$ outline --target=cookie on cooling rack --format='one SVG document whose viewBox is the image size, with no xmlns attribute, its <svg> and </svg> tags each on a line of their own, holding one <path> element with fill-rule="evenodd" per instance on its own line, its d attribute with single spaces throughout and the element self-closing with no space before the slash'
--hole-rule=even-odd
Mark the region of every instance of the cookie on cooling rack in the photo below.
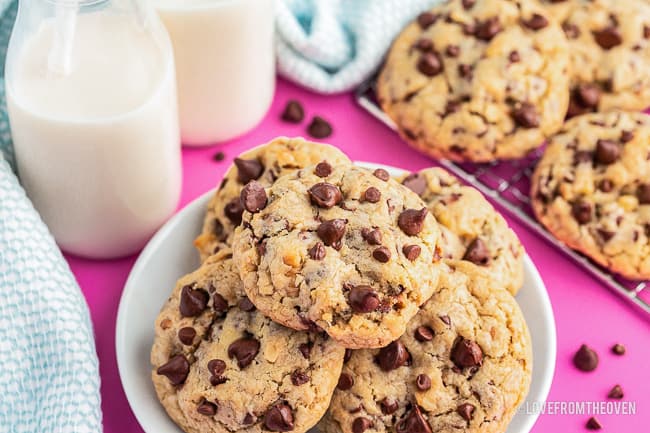
<svg viewBox="0 0 650 433">
<path fill-rule="evenodd" d="M 476 188 L 462 185 L 456 177 L 441 168 L 429 168 L 397 179 L 418 194 L 422 198 L 440 226 L 443 240 L 441 244 L 444 259 L 461 259 L 469 261 L 486 271 L 499 287 L 505 288 L 515 295 L 523 284 L 524 270 L 523 266 L 524 248 L 516 235 L 509 227 L 505 220 Z"/>
<path fill-rule="evenodd" d="M 595 113 L 579 116 L 570 120 L 560 132 L 549 140 L 548 146 L 533 175 L 531 195 L 534 212 L 541 223 L 554 235 L 569 246 L 583 253 L 610 270 L 632 279 L 650 279 L 650 117 L 640 113 L 614 111 L 606 113 Z"/>
<path fill-rule="evenodd" d="M 235 159 L 234 164 L 225 175 L 218 190 L 209 202 L 201 234 L 195 239 L 194 243 L 199 252 L 202 261 L 220 249 L 230 245 L 235 227 L 240 224 L 243 208 L 240 202 L 240 193 L 245 184 L 252 180 L 256 180 L 265 186 L 272 184 L 278 177 L 297 169 L 323 162 L 323 170 L 327 169 L 328 164 L 338 164 L 350 161 L 339 149 L 329 145 L 311 142 L 298 138 L 279 137 L 268 143 L 246 152 Z"/>
<path fill-rule="evenodd" d="M 504 432 L 519 405 L 527 395 L 531 379 L 532 362 L 531 341 L 524 318 L 515 300 L 506 290 L 498 287 L 471 263 L 457 262 L 441 275 L 441 288 L 409 323 L 406 333 L 398 340 L 379 350 L 355 350 L 344 366 L 328 412 L 318 426 L 323 433 L 361 433 L 365 431 L 381 433 L 408 433 L 457 432 L 489 433 Z"/>
<path fill-rule="evenodd" d="M 522 157 L 543 143 L 546 137 L 560 129 L 569 101 L 569 57 L 566 39 L 560 27 L 534 0 L 451 0 L 422 14 L 397 37 L 378 78 L 377 88 L 378 99 L 383 109 L 396 124 L 401 134 L 411 145 L 429 155 L 459 161 L 481 162 Z"/>
<path fill-rule="evenodd" d="M 567 0 L 559 2 L 550 0 L 545 0 L 546 8 L 561 24 L 569 42 L 569 51 L 572 65 L 571 82 L 571 100 L 567 117 L 595 111 L 605 111 L 613 109 L 642 110 L 650 107 L 650 32 L 650 3 L 645 0 Z"/>
<path fill-rule="evenodd" d="M 158 397 L 171 418 L 187 433 L 229 433 L 235 431 L 248 433 L 289 431 L 303 433 L 313 426 L 325 412 L 341 371 L 345 350 L 324 334 L 299 332 L 276 324 L 259 312 L 245 296 L 228 249 L 224 249 L 206 260 L 198 270 L 181 278 L 155 322 L 155 338 L 151 353 L 152 377 Z"/>
<path fill-rule="evenodd" d="M 308 167 L 279 178 L 271 187 L 264 189 L 260 184 L 252 182 L 242 191 L 242 201 L 247 209 L 233 239 L 234 258 L 248 296 L 259 309 L 274 320 L 294 329 L 303 330 L 320 327 L 339 343 L 348 348 L 381 347 L 396 339 L 403 333 L 407 323 L 436 289 L 439 266 L 439 233 L 438 224 L 417 195 L 393 179 L 382 169 L 373 171 L 347 164 L 335 166 L 329 173 L 320 173 L 317 167 Z"/>
</svg>

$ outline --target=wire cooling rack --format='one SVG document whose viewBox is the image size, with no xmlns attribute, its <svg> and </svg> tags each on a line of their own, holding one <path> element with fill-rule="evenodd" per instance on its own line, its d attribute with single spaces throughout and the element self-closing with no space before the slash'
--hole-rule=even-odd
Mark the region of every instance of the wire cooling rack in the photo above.
<svg viewBox="0 0 650 433">
<path fill-rule="evenodd" d="M 634 304 L 650 316 L 650 281 L 632 281 L 612 273 L 596 264 L 586 257 L 571 249 L 555 238 L 538 223 L 533 214 L 528 193 L 530 189 L 530 181 L 535 165 L 542 153 L 541 147 L 525 158 L 520 160 L 493 162 L 485 164 L 463 163 L 456 163 L 446 160 L 438 160 L 439 164 L 479 190 L 513 215 L 520 222 L 550 243 L 614 292 Z M 357 102 L 371 114 L 393 130 L 397 129 L 395 124 L 380 108 L 375 97 L 375 77 L 360 86 L 356 93 Z"/>
</svg>

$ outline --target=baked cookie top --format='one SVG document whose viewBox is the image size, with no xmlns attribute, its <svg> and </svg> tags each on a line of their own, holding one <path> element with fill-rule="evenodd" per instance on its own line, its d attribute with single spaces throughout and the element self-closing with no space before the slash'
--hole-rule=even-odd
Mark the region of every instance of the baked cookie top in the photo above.
<svg viewBox="0 0 650 433">
<path fill-rule="evenodd" d="M 347 348 L 381 347 L 403 334 L 406 324 L 434 291 L 438 275 L 438 225 L 417 195 L 394 180 L 382 169 L 372 171 L 345 163 L 321 172 L 319 165 L 301 169 L 279 179 L 266 190 L 253 181 L 242 191 L 242 201 L 247 209 L 244 213 L 242 226 L 237 228 L 233 242 L 234 258 L 249 298 L 263 312 L 277 322 L 298 330 L 320 327 Z"/>
<path fill-rule="evenodd" d="M 268 143 L 255 148 L 244 153 L 235 159 L 234 165 L 227 171 L 217 191 L 210 201 L 204 220 L 202 232 L 196 239 L 194 243 L 199 252 L 202 261 L 219 249 L 231 245 L 232 235 L 236 226 L 240 224 L 243 208 L 239 200 L 242 187 L 251 180 L 256 180 L 265 186 L 269 186 L 279 177 L 294 170 L 325 161 L 331 164 L 350 163 L 349 159 L 338 149 L 330 145 L 311 142 L 300 138 L 279 137 Z"/>
<path fill-rule="evenodd" d="M 561 29 L 537 3 L 529 0 L 451 0 L 421 15 L 402 32 L 394 42 L 378 80 L 378 96 L 381 106 L 395 122 L 404 138 L 417 148 L 435 157 L 442 157 L 458 161 L 488 161 L 521 157 L 541 145 L 545 138 L 561 127 L 568 104 L 568 71 L 569 59 L 566 39 Z"/>
<path fill-rule="evenodd" d="M 650 18 L 650 3 L 644 0 L 576 0 L 554 1 L 544 0 L 548 10 L 561 24 L 569 42 L 569 51 L 572 65 L 571 84 L 571 100 L 567 116 L 569 117 L 594 111 L 605 111 L 613 109 L 642 110 L 650 106 Z"/>
<path fill-rule="evenodd" d="M 152 377 L 158 397 L 172 419 L 186 432 L 198 433 L 257 432 L 279 431 L 305 432 L 315 424 L 326 410 L 343 362 L 344 349 L 324 334 L 298 332 L 276 324 L 259 312 L 244 295 L 239 277 L 234 269 L 230 251 L 223 249 L 211 257 L 196 271 L 181 278 L 155 322 L 155 337 L 151 355 Z"/>
<path fill-rule="evenodd" d="M 524 274 L 523 267 L 524 249 L 517 236 L 509 227 L 505 219 L 494 208 L 477 189 L 461 184 L 457 178 L 443 169 L 435 167 L 402 176 L 398 180 L 411 189 L 422 198 L 440 226 L 443 240 L 441 244 L 444 260 L 468 260 L 487 272 L 498 286 L 506 289 L 514 295 L 522 287 Z"/>
<path fill-rule="evenodd" d="M 350 358 L 345 364 L 327 414 L 318 425 L 323 433 L 417 432 L 424 433 L 457 431 L 483 433 L 504 432 L 518 406 L 527 395 L 531 379 L 532 357 L 530 336 L 523 316 L 515 300 L 506 290 L 497 287 L 469 262 L 449 263 L 449 270 L 441 273 L 440 288 L 409 323 L 406 333 L 401 338 L 382 349 L 353 351 Z"/>
<path fill-rule="evenodd" d="M 580 116 L 570 120 L 560 132 L 549 140 L 549 144 L 533 175 L 531 193 L 533 208 L 537 217 L 558 239 L 589 256 L 602 265 L 632 279 L 650 279 L 650 119 L 646 114 L 615 111 L 607 113 L 596 113 Z"/>
</svg>

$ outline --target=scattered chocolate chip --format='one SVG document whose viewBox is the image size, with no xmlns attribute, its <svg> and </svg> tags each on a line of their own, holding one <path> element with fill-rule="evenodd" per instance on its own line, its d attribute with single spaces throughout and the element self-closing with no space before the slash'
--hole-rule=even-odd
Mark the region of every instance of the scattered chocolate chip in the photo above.
<svg viewBox="0 0 650 433">
<path fill-rule="evenodd" d="M 346 373 L 341 373 L 341 374 L 338 381 L 337 388 L 341 390 L 347 390 L 351 389 L 354 384 L 354 380 L 352 376 Z"/>
<path fill-rule="evenodd" d="M 477 0 L 462 0 L 462 4 L 464 9 L 466 9 L 466 10 L 471 8 L 475 5 L 476 1 Z"/>
<path fill-rule="evenodd" d="M 353 351 L 350 349 L 345 349 L 344 358 L 343 360 L 345 364 L 346 363 L 351 359 Z"/>
<path fill-rule="evenodd" d="M 280 432 L 286 432 L 294 429 L 294 419 L 292 409 L 285 403 L 278 403 L 270 408 L 266 413 L 264 417 L 264 424 L 269 431 Z"/>
<path fill-rule="evenodd" d="M 332 166 L 326 161 L 322 161 L 316 165 L 314 172 L 316 176 L 323 178 L 328 176 L 331 174 L 332 170 Z"/>
<path fill-rule="evenodd" d="M 421 252 L 421 247 L 417 245 L 407 245 L 403 247 L 402 251 L 405 256 L 408 260 L 413 261 L 417 259 L 420 256 Z"/>
<path fill-rule="evenodd" d="M 431 380 L 429 376 L 425 374 L 419 374 L 416 379 L 416 386 L 418 390 L 423 391 L 429 390 L 431 387 Z"/>
<path fill-rule="evenodd" d="M 296 100 L 289 100 L 286 105 L 283 112 L 282 111 L 281 119 L 287 122 L 292 123 L 300 123 L 304 118 L 304 110 L 300 102 Z"/>
<path fill-rule="evenodd" d="M 182 327 L 178 332 L 178 338 L 181 343 L 185 345 L 192 345 L 193 342 L 196 335 L 196 330 L 192 327 Z"/>
<path fill-rule="evenodd" d="M 326 246 L 335 246 L 343 237 L 345 233 L 347 221 L 343 219 L 334 219 L 325 221 L 320 224 L 317 229 L 317 234 L 319 238 L 323 241 Z"/>
<path fill-rule="evenodd" d="M 598 430 L 602 429 L 602 426 L 600 422 L 594 417 L 590 417 L 587 422 L 585 427 L 589 430 Z"/>
<path fill-rule="evenodd" d="M 381 245 L 382 239 L 381 231 L 378 229 L 374 229 L 362 228 L 361 233 L 363 238 L 368 244 L 373 245 Z"/>
<path fill-rule="evenodd" d="M 453 57 L 453 58 L 457 57 L 460 53 L 460 48 L 457 46 L 459 45 L 448 45 L 445 50 L 445 52 L 449 57 Z"/>
<path fill-rule="evenodd" d="M 359 286 L 354 286 L 350 289 L 349 296 L 349 303 L 354 313 L 366 313 L 374 311 L 378 308 L 380 303 L 377 292 L 370 286 L 361 285 Z"/>
<path fill-rule="evenodd" d="M 380 367 L 383 371 L 390 371 L 410 363 L 411 356 L 402 342 L 398 340 L 379 350 L 377 357 L 377 361 Z"/>
<path fill-rule="evenodd" d="M 216 292 L 213 296 L 213 310 L 218 313 L 225 312 L 228 308 L 228 303 L 223 296 L 217 293 Z"/>
<path fill-rule="evenodd" d="M 322 260 L 324 259 L 326 255 L 326 251 L 325 247 L 322 242 L 317 242 L 309 251 L 309 255 L 311 259 L 316 260 Z"/>
<path fill-rule="evenodd" d="M 626 351 L 625 346 L 624 346 L 621 344 L 618 343 L 611 347 L 612 354 L 613 353 L 620 356 L 620 355 L 624 355 Z"/>
<path fill-rule="evenodd" d="M 305 359 L 309 359 L 310 358 L 311 350 L 311 344 L 307 343 L 301 343 L 298 348 L 302 355 Z"/>
<path fill-rule="evenodd" d="M 189 372 L 190 365 L 186 358 L 181 354 L 177 354 L 169 359 L 167 363 L 164 364 L 157 369 L 157 374 L 166 376 L 173 385 L 179 385 L 185 382 L 186 379 Z"/>
<path fill-rule="evenodd" d="M 490 254 L 489 250 L 487 246 L 483 240 L 477 237 L 470 243 L 463 257 L 463 260 L 466 260 L 478 265 L 484 266 L 488 264 L 490 260 Z"/>
<path fill-rule="evenodd" d="M 458 406 L 456 412 L 464 419 L 469 422 L 472 418 L 473 413 L 475 410 L 475 406 L 469 403 L 463 403 Z"/>
<path fill-rule="evenodd" d="M 251 363 L 258 353 L 260 346 L 259 340 L 249 337 L 243 337 L 230 344 L 228 348 L 228 356 L 231 358 L 236 357 L 239 368 L 242 369 L 251 364 Z"/>
<path fill-rule="evenodd" d="M 213 157 L 214 160 L 218 162 L 223 161 L 225 158 L 225 153 L 222 151 L 218 151 Z"/>
<path fill-rule="evenodd" d="M 423 416 L 418 405 L 416 404 L 401 422 L 397 424 L 396 429 L 396 433 L 432 433 L 431 428 L 427 421 Z"/>
<path fill-rule="evenodd" d="M 255 311 L 256 307 L 255 306 L 250 300 L 248 297 L 244 297 L 238 302 L 238 306 L 242 311 L 249 312 Z"/>
<path fill-rule="evenodd" d="M 391 256 L 391 252 L 388 248 L 384 246 L 380 246 L 374 250 L 372 254 L 374 259 L 382 263 L 386 263 L 390 260 Z"/>
<path fill-rule="evenodd" d="M 567 22 L 562 23 L 562 28 L 564 32 L 568 39 L 575 39 L 579 37 L 581 33 L 579 28 L 577 25 Z"/>
<path fill-rule="evenodd" d="M 353 433 L 362 433 L 373 425 L 372 423 L 369 419 L 362 417 L 358 417 L 353 421 L 352 428 Z"/>
<path fill-rule="evenodd" d="M 417 69 L 423 74 L 430 77 L 434 76 L 442 72 L 443 68 L 443 64 L 439 57 L 437 53 L 431 52 L 424 52 L 420 57 L 417 63 Z"/>
<path fill-rule="evenodd" d="M 596 41 L 603 49 L 608 50 L 622 43 L 622 37 L 620 32 L 618 28 L 614 26 L 610 26 L 603 29 L 593 32 L 594 37 Z"/>
<path fill-rule="evenodd" d="M 640 184 L 637 190 L 637 197 L 640 204 L 650 204 L 650 183 Z"/>
<path fill-rule="evenodd" d="M 509 53 L 509 57 L 508 57 L 510 62 L 515 63 L 519 62 L 521 60 L 519 52 L 515 50 L 514 50 Z"/>
<path fill-rule="evenodd" d="M 599 361 L 597 353 L 594 350 L 583 344 L 575 354 L 573 358 L 573 362 L 576 367 L 577 368 L 582 371 L 589 372 L 595 370 L 598 365 L 598 361 Z"/>
<path fill-rule="evenodd" d="M 217 405 L 208 401 L 204 399 L 202 399 L 202 400 L 197 406 L 197 412 L 202 415 L 207 416 L 214 416 L 217 412 Z"/>
<path fill-rule="evenodd" d="M 524 128 L 534 128 L 540 126 L 540 119 L 535 106 L 527 102 L 524 102 L 518 107 L 513 110 L 512 115 L 513 118 L 518 125 Z"/>
<path fill-rule="evenodd" d="M 381 180 L 386 181 L 388 181 L 390 178 L 390 174 L 384 169 L 379 168 L 375 170 L 374 169 L 373 175 Z"/>
<path fill-rule="evenodd" d="M 238 170 L 237 180 L 242 184 L 246 184 L 252 180 L 256 180 L 262 175 L 264 167 L 257 159 L 253 159 L 247 160 L 239 158 L 235 158 L 234 163 Z"/>
<path fill-rule="evenodd" d="M 476 28 L 475 35 L 477 38 L 485 41 L 489 41 L 500 32 L 501 32 L 502 28 L 498 17 L 493 17 L 479 23 Z"/>
<path fill-rule="evenodd" d="M 363 194 L 362 201 L 368 202 L 371 203 L 376 203 L 380 201 L 381 197 L 381 193 L 377 188 L 373 187 L 369 187 Z"/>
<path fill-rule="evenodd" d="M 423 227 L 426 216 L 428 212 L 426 208 L 423 208 L 419 210 L 413 209 L 406 209 L 399 215 L 398 220 L 398 225 L 403 232 L 409 236 L 414 236 L 420 233 Z"/>
<path fill-rule="evenodd" d="M 608 394 L 608 398 L 613 399 L 621 399 L 624 397 L 624 393 L 622 388 L 621 386 L 617 384 L 610 390 Z"/>
<path fill-rule="evenodd" d="M 392 399 L 393 398 L 385 397 L 380 403 L 382 413 L 386 415 L 389 415 L 393 413 L 397 410 L 399 406 L 396 400 Z"/>
<path fill-rule="evenodd" d="M 235 226 L 241 225 L 243 211 L 244 209 L 241 203 L 240 197 L 234 197 L 224 208 L 224 212 L 226 216 L 231 222 Z"/>
<path fill-rule="evenodd" d="M 338 187 L 329 183 L 323 182 L 313 185 L 308 191 L 311 202 L 319 207 L 328 209 L 340 203 L 342 199 L 342 194 Z"/>
<path fill-rule="evenodd" d="M 199 315 L 206 309 L 209 299 L 209 294 L 205 291 L 201 289 L 194 289 L 189 285 L 187 285 L 182 288 L 179 308 L 180 312 L 183 317 L 194 317 Z"/>
<path fill-rule="evenodd" d="M 535 31 L 539 30 L 548 26 L 548 19 L 542 15 L 538 14 L 539 13 L 534 13 L 531 18 L 523 22 L 525 26 Z"/>
<path fill-rule="evenodd" d="M 455 365 L 460 368 L 482 366 L 483 352 L 479 345 L 474 341 L 466 339 L 461 337 L 455 344 L 451 352 L 451 358 Z"/>
<path fill-rule="evenodd" d="M 436 14 L 429 12 L 424 12 L 417 16 L 417 21 L 420 27 L 424 30 L 431 26 L 431 25 L 435 23 L 439 16 Z"/>
<path fill-rule="evenodd" d="M 266 192 L 262 184 L 256 181 L 251 181 L 242 189 L 240 197 L 241 202 L 246 210 L 252 213 L 257 213 L 266 207 L 268 199 Z"/>
<path fill-rule="evenodd" d="M 315 116 L 311 122 L 308 126 L 307 131 L 309 135 L 315 138 L 324 138 L 329 137 L 332 133 L 332 126 L 326 120 L 319 116 Z"/>
<path fill-rule="evenodd" d="M 434 333 L 432 329 L 430 327 L 426 326 L 419 326 L 415 331 L 414 335 L 416 339 L 417 340 L 421 342 L 431 341 L 433 339 Z"/>
<path fill-rule="evenodd" d="M 572 215 L 576 220 L 580 224 L 586 224 L 590 222 L 592 218 L 592 208 L 591 204 L 580 199 L 572 203 Z"/>
<path fill-rule="evenodd" d="M 599 163 L 607 165 L 611 164 L 617 161 L 620 157 L 621 149 L 619 145 L 615 142 L 611 140 L 599 139 L 597 142 L 595 157 L 596 161 Z"/>
<path fill-rule="evenodd" d="M 422 52 L 428 52 L 433 50 L 433 43 L 430 39 L 422 38 L 415 43 L 415 48 Z"/>
<path fill-rule="evenodd" d="M 299 386 L 306 383 L 310 380 L 309 376 L 305 373 L 298 370 L 295 370 L 291 375 L 291 381 L 294 386 Z"/>
<path fill-rule="evenodd" d="M 589 108 L 596 108 L 598 105 L 600 100 L 601 94 L 600 88 L 597 85 L 586 83 L 577 86 L 574 91 L 575 95 L 582 106 Z"/>
</svg>

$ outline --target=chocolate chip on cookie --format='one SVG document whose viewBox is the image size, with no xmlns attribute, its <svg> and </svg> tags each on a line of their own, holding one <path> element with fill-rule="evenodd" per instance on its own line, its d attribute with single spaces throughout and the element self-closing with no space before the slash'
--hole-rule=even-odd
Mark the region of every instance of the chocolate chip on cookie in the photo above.
<svg viewBox="0 0 650 433">
<path fill-rule="evenodd" d="M 599 139 L 597 142 L 595 157 L 596 161 L 601 164 L 610 165 L 617 161 L 619 159 L 621 152 L 621 148 L 618 143 L 612 140 L 603 139 Z"/>
<path fill-rule="evenodd" d="M 347 390 L 351 389 L 354 384 L 354 380 L 352 376 L 350 374 L 346 373 L 342 373 L 340 377 L 337 385 L 337 389 L 343 390 Z"/>
<path fill-rule="evenodd" d="M 380 303 L 377 292 L 372 287 L 363 285 L 359 286 L 351 286 L 348 297 L 350 305 L 353 311 L 357 313 L 368 313 L 374 311 L 379 307 Z"/>
<path fill-rule="evenodd" d="M 585 201 L 581 200 L 577 200 L 571 205 L 572 214 L 576 221 L 580 224 L 586 224 L 590 222 L 592 218 L 592 208 L 591 204 Z"/>
<path fill-rule="evenodd" d="M 523 24 L 530 29 L 536 31 L 541 29 L 547 27 L 549 23 L 547 18 L 542 15 L 538 13 L 534 13 L 529 19 L 523 21 Z"/>
<path fill-rule="evenodd" d="M 243 337 L 230 344 L 227 351 L 230 358 L 236 358 L 239 368 L 244 368 L 251 364 L 259 352 L 260 342 L 254 338 L 250 337 Z"/>
<path fill-rule="evenodd" d="M 384 371 L 391 371 L 410 363 L 411 357 L 405 346 L 401 341 L 397 340 L 380 350 L 377 356 L 377 361 L 380 367 Z"/>
<path fill-rule="evenodd" d="M 403 420 L 396 425 L 395 431 L 398 433 L 432 433 L 431 427 L 427 421 L 422 414 L 419 407 L 416 403 L 410 411 Z"/>
<path fill-rule="evenodd" d="M 622 43 L 622 36 L 618 27 L 614 26 L 610 26 L 593 32 L 594 37 L 596 41 L 603 49 L 608 50 Z"/>
<path fill-rule="evenodd" d="M 363 194 L 362 201 L 363 201 L 371 203 L 376 203 L 380 201 L 381 199 L 381 193 L 377 188 L 373 187 L 369 187 Z"/>
<path fill-rule="evenodd" d="M 326 250 L 324 244 L 321 242 L 317 242 L 311 249 L 310 247 L 309 254 L 310 258 L 314 260 L 322 260 L 325 258 L 326 254 Z"/>
<path fill-rule="evenodd" d="M 428 326 L 419 326 L 414 333 L 415 339 L 421 342 L 431 341 L 433 339 L 434 333 L 432 329 Z"/>
<path fill-rule="evenodd" d="M 240 196 L 237 196 L 227 203 L 224 209 L 224 213 L 226 216 L 235 227 L 241 224 L 242 216 L 244 209 L 241 203 Z"/>
<path fill-rule="evenodd" d="M 374 229 L 362 228 L 361 233 L 363 238 L 368 244 L 373 245 L 381 245 L 382 239 L 381 231 L 378 229 Z"/>
<path fill-rule="evenodd" d="M 483 352 L 479 345 L 474 341 L 466 339 L 461 337 L 455 344 L 452 349 L 451 356 L 452 360 L 457 367 L 461 368 L 481 366 L 483 361 Z"/>
<path fill-rule="evenodd" d="M 467 260 L 477 265 L 485 266 L 489 263 L 490 259 L 490 254 L 489 250 L 487 246 L 483 240 L 477 237 L 469 244 L 463 257 L 464 260 Z"/>
<path fill-rule="evenodd" d="M 202 415 L 207 416 L 213 416 L 217 413 L 218 407 L 217 405 L 204 399 L 202 399 L 202 400 L 197 406 L 197 412 Z"/>
<path fill-rule="evenodd" d="M 475 406 L 469 403 L 463 403 L 458 406 L 456 411 L 461 417 L 467 421 L 471 421 L 472 417 L 473 414 L 475 410 Z"/>
<path fill-rule="evenodd" d="M 311 187 L 308 191 L 312 203 L 322 208 L 328 209 L 340 203 L 342 199 L 341 191 L 334 185 L 325 182 L 321 182 Z"/>
<path fill-rule="evenodd" d="M 182 288 L 179 309 L 182 316 L 185 317 L 192 317 L 200 315 L 207 307 L 209 299 L 209 294 L 205 291 L 201 289 L 195 289 L 189 285 Z"/>
<path fill-rule="evenodd" d="M 252 213 L 256 213 L 266 207 L 268 199 L 266 192 L 262 184 L 256 181 L 251 181 L 242 189 L 241 196 L 241 202 L 246 210 Z"/>
<path fill-rule="evenodd" d="M 243 298 L 239 300 L 238 305 L 239 309 L 246 312 L 250 312 L 255 311 L 256 307 L 255 306 L 250 300 L 248 297 L 243 297 Z"/>
<path fill-rule="evenodd" d="M 358 417 L 353 421 L 352 428 L 352 432 L 355 433 L 362 433 L 366 430 L 372 427 L 373 424 L 372 421 L 364 417 Z"/>
<path fill-rule="evenodd" d="M 381 246 L 373 250 L 372 254 L 375 259 L 382 263 L 385 263 L 389 261 L 391 257 L 391 253 L 389 249 L 383 246 Z"/>
<path fill-rule="evenodd" d="M 423 227 L 426 216 L 428 212 L 427 208 L 423 208 L 419 210 L 413 209 L 406 209 L 399 215 L 398 220 L 398 225 L 403 232 L 409 236 L 414 236 L 420 233 Z"/>
<path fill-rule="evenodd" d="M 196 330 L 192 327 L 182 327 L 178 332 L 178 337 L 180 342 L 185 345 L 192 345 L 195 337 L 196 335 Z"/>
<path fill-rule="evenodd" d="M 257 180 L 261 175 L 264 169 L 261 163 L 256 159 L 249 159 L 235 158 L 234 163 L 238 170 L 237 179 L 240 183 L 244 185 L 253 180 Z"/>
<path fill-rule="evenodd" d="M 417 259 L 420 256 L 421 252 L 421 247 L 417 245 L 405 245 L 402 250 L 403 253 L 408 260 L 413 261 Z"/>
<path fill-rule="evenodd" d="M 433 52 L 423 52 L 420 58 L 417 63 L 417 67 L 420 72 L 425 75 L 431 77 L 437 75 L 443 71 L 443 64 L 438 54 Z"/>
<path fill-rule="evenodd" d="M 299 386 L 309 382 L 310 378 L 307 374 L 299 370 L 295 370 L 291 375 L 291 381 L 294 386 Z"/>
<path fill-rule="evenodd" d="M 417 16 L 417 21 L 421 29 L 425 30 L 433 24 L 435 23 L 439 16 L 439 15 L 431 13 L 432 12 L 424 12 Z"/>
<path fill-rule="evenodd" d="M 324 178 L 330 175 L 332 171 L 332 166 L 326 161 L 322 161 L 315 166 L 314 173 L 319 177 Z"/>
<path fill-rule="evenodd" d="M 347 221 L 344 219 L 334 219 L 325 221 L 320 224 L 317 229 L 317 234 L 319 238 L 323 241 L 326 246 L 336 247 L 343 237 L 345 233 Z"/>
<path fill-rule="evenodd" d="M 168 362 L 158 367 L 156 374 L 166 376 L 173 385 L 179 385 L 185 382 L 188 374 L 190 365 L 187 359 L 181 353 L 170 358 Z"/>
<path fill-rule="evenodd" d="M 269 408 L 264 417 L 264 424 L 269 431 L 278 432 L 286 432 L 294 429 L 294 418 L 292 409 L 285 403 L 279 403 Z"/>
<path fill-rule="evenodd" d="M 419 374 L 416 379 L 416 386 L 418 390 L 423 391 L 429 390 L 431 387 L 431 380 L 429 376 L 425 374 Z"/>
<path fill-rule="evenodd" d="M 512 117 L 518 125 L 524 128 L 537 128 L 540 124 L 540 119 L 536 109 L 534 105 L 525 101 L 512 111 Z"/>
</svg>

